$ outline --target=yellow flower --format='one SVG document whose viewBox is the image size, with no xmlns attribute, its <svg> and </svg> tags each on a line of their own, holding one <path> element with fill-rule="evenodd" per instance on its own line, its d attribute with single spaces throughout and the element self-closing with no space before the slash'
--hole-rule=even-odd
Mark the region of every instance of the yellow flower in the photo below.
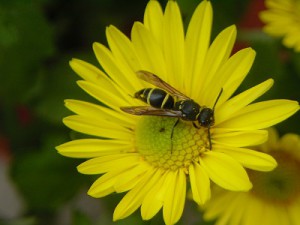
<svg viewBox="0 0 300 225">
<path fill-rule="evenodd" d="M 289 48 L 294 48 L 295 51 L 300 52 L 300 0 L 265 0 L 265 4 L 268 9 L 260 13 L 260 17 L 262 21 L 266 24 L 263 30 L 268 34 L 275 37 L 282 37 L 283 39 L 282 41 L 285 46 Z"/>
<path fill-rule="evenodd" d="M 73 130 L 91 135 L 91 138 L 71 141 L 57 147 L 59 153 L 65 156 L 90 159 L 78 166 L 79 173 L 88 174 L 103 174 L 89 189 L 88 194 L 97 198 L 114 193 L 127 192 L 114 211 L 113 220 L 125 218 L 141 207 L 141 215 L 144 220 L 151 219 L 162 208 L 164 221 L 167 225 L 174 224 L 179 220 L 183 212 L 186 195 L 187 182 L 190 183 L 194 201 L 201 205 L 210 198 L 210 180 L 226 189 L 237 191 L 248 191 L 252 186 L 244 167 L 264 171 L 272 170 L 276 165 L 276 161 L 269 155 L 246 148 L 267 141 L 267 132 L 261 129 L 277 123 L 289 117 L 300 108 L 297 102 L 286 100 L 273 100 L 249 104 L 269 89 L 274 81 L 270 79 L 233 97 L 232 96 L 251 68 L 256 53 L 250 48 L 244 49 L 230 56 L 236 37 L 236 26 L 231 26 L 222 31 L 210 45 L 210 39 L 212 20 L 212 7 L 209 1 L 203 0 L 196 9 L 185 34 L 179 8 L 175 1 L 168 1 L 164 12 L 157 1 L 150 0 L 145 10 L 144 23 L 138 22 L 134 23 L 130 39 L 113 26 L 109 26 L 106 31 L 109 48 L 99 43 L 93 45 L 95 54 L 101 66 L 105 72 L 86 62 L 76 59 L 70 62 L 72 69 L 84 80 L 77 82 L 80 87 L 105 105 L 98 105 L 76 100 L 66 100 L 66 106 L 76 114 L 66 118 L 62 121 Z M 179 91 L 193 99 L 202 106 L 213 107 L 221 90 L 223 90 L 215 108 L 215 123 L 210 129 L 211 137 L 208 136 L 208 129 L 204 127 L 195 128 L 191 122 L 182 120 L 175 126 L 177 118 L 154 116 L 138 116 L 125 113 L 119 107 L 147 106 L 147 104 L 133 97 L 138 90 L 153 86 L 138 78 L 136 72 L 141 70 L 148 71 L 157 75 Z M 210 150 L 210 137 L 213 145 Z"/>
<path fill-rule="evenodd" d="M 230 225 L 228 224 L 251 225 L 261 224 L 268 225 L 296 225 L 300 224 L 300 219 L 299 215 L 300 209 L 300 181 L 299 177 L 300 171 L 300 136 L 295 134 L 287 134 L 279 139 L 276 132 L 273 128 L 270 132 L 270 137 L 268 142 L 260 146 L 258 149 L 264 152 L 271 154 L 278 162 L 278 167 L 273 171 L 266 173 L 259 173 L 255 171 L 249 171 L 249 175 L 253 183 L 253 189 L 246 193 L 232 192 L 216 189 L 212 198 L 205 207 L 204 218 L 208 220 L 218 218 L 216 225 Z"/>
</svg>

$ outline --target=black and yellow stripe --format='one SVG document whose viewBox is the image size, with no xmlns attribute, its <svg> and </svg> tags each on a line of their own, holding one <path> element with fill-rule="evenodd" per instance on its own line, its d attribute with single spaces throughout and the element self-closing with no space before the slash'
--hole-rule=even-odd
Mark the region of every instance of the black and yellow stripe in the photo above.
<svg viewBox="0 0 300 225">
<path fill-rule="evenodd" d="M 172 109 L 174 106 L 174 99 L 170 94 L 165 91 L 161 89 L 155 88 L 145 88 L 135 93 L 135 97 L 152 106 L 156 108 L 168 109 Z"/>
</svg>

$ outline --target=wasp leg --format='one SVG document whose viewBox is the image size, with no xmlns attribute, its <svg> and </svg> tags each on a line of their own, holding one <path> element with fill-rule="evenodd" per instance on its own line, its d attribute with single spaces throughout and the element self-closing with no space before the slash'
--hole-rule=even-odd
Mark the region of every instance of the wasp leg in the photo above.
<svg viewBox="0 0 300 225">
<path fill-rule="evenodd" d="M 211 136 L 210 129 L 210 125 L 208 128 L 208 133 L 209 145 L 209 149 L 212 150 Z"/>
<path fill-rule="evenodd" d="M 179 122 L 179 118 L 177 118 L 177 119 L 173 126 L 171 133 L 171 153 L 172 155 L 173 143 L 173 139 L 174 129 L 177 125 Z"/>
<path fill-rule="evenodd" d="M 192 121 L 193 126 L 198 129 L 202 127 L 200 125 L 200 127 L 195 124 L 197 123 L 193 122 Z"/>
</svg>

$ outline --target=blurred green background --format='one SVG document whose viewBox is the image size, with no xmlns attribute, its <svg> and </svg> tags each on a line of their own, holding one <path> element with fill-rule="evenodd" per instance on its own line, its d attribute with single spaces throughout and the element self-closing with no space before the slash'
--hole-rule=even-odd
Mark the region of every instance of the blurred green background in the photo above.
<svg viewBox="0 0 300 225">
<path fill-rule="evenodd" d="M 62 118 L 71 114 L 64 107 L 64 99 L 80 99 L 94 101 L 74 83 L 79 79 L 67 64 L 71 58 L 79 58 L 98 65 L 92 51 L 92 43 L 96 41 L 106 44 L 105 35 L 105 27 L 112 24 L 128 35 L 134 20 L 142 20 L 147 0 L 70 0 L 66 1 L 54 0 L 0 0 L 0 7 L 0 166 L 0 224 L 10 225 L 69 224 L 76 225 L 103 224 L 107 225 L 114 224 L 163 224 L 160 214 L 151 221 L 142 221 L 138 212 L 124 220 L 112 223 L 113 210 L 122 196 L 118 194 L 100 199 L 92 199 L 85 194 L 95 177 L 83 176 L 77 172 L 76 167 L 81 161 L 60 156 L 55 150 L 55 146 L 78 137 L 79 134 L 71 131 L 62 124 Z M 234 51 L 249 46 L 253 47 L 257 52 L 255 63 L 249 75 L 241 86 L 240 91 L 257 84 L 271 77 L 275 79 L 275 86 L 260 99 L 284 98 L 300 101 L 300 54 L 282 46 L 280 40 L 269 37 L 261 31 L 262 25 L 257 16 L 258 12 L 264 8 L 262 0 L 211 0 L 214 10 L 213 38 L 223 29 L 232 24 L 236 24 L 238 28 L 238 38 Z M 200 224 L 201 217 L 194 204 L 188 201 L 182 220 L 178 224 Z M 299 113 L 277 126 L 280 133 L 293 132 L 300 134 Z M 178 0 L 186 26 L 199 0 Z M 166 0 L 160 2 L 165 6 Z"/>
</svg>

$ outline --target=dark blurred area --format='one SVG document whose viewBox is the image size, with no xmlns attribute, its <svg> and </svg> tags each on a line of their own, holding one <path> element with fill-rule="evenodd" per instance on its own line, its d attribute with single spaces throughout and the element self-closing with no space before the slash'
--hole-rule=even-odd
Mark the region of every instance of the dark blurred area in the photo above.
<svg viewBox="0 0 300 225">
<path fill-rule="evenodd" d="M 70 68 L 68 63 L 71 58 L 79 58 L 99 66 L 92 51 L 92 43 L 96 41 L 106 44 L 105 27 L 112 24 L 129 36 L 133 21 L 142 20 L 147 0 L 70 0 L 66 1 L 52 0 L 1 0 L 0 5 L 0 164 L 0 225 L 30 225 L 67 224 L 78 225 L 101 224 L 161 224 L 161 214 L 151 222 L 143 222 L 138 212 L 123 221 L 112 222 L 113 210 L 122 195 L 116 195 L 100 199 L 92 199 L 85 194 L 95 178 L 81 175 L 77 172 L 76 167 L 81 161 L 60 156 L 54 147 L 81 135 L 70 130 L 63 125 L 62 118 L 71 114 L 64 106 L 64 99 L 77 99 L 94 101 L 77 86 L 76 82 L 79 78 Z M 282 98 L 300 100 L 299 86 L 300 82 L 300 55 L 282 46 L 279 40 L 272 38 L 261 32 L 262 24 L 256 15 L 264 6 L 261 0 L 211 0 L 214 10 L 214 24 L 212 37 L 216 36 L 221 30 L 232 24 L 236 24 L 238 28 L 238 38 L 234 51 L 250 46 L 256 50 L 257 54 L 253 68 L 239 90 L 244 90 L 269 78 L 275 78 L 275 86 L 259 100 Z M 276 127 L 280 133 L 294 132 L 300 134 L 299 113 Z M 194 10 L 200 0 L 178 0 L 186 26 Z M 190 217 L 200 213 L 193 207 L 187 207 L 183 218 L 179 224 L 187 224 Z M 160 1 L 164 8 L 168 0 Z"/>
</svg>

